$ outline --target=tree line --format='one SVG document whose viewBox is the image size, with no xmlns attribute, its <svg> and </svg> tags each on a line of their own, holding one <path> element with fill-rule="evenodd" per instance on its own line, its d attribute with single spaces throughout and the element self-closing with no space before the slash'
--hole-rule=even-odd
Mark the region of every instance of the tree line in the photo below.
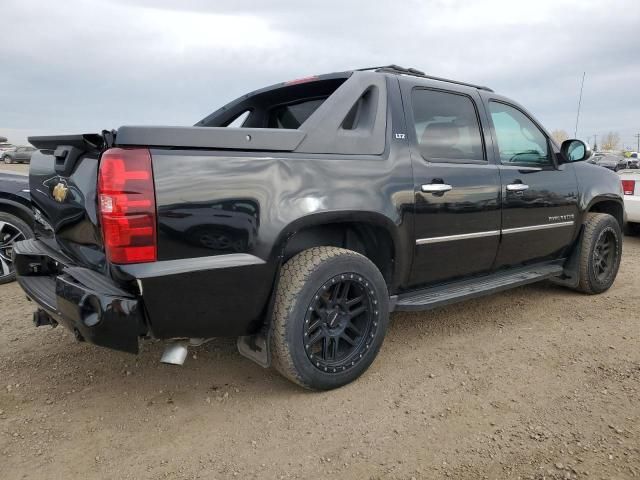
<svg viewBox="0 0 640 480">
<path fill-rule="evenodd" d="M 594 150 L 619 150 L 621 145 L 621 141 L 620 136 L 617 132 L 609 132 L 601 137 L 601 141 L 600 145 L 594 145 Z M 557 129 L 551 133 L 552 138 L 559 144 L 560 144 L 565 140 L 569 138 L 568 134 L 565 130 Z"/>
</svg>

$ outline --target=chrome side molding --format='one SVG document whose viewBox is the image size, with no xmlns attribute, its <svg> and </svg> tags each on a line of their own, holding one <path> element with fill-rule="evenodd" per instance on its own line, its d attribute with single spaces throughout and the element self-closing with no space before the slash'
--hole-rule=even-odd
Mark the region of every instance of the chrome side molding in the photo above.
<svg viewBox="0 0 640 480">
<path fill-rule="evenodd" d="M 571 221 L 564 221 L 566 222 L 561 222 L 545 224 L 511 228 L 499 230 L 484 231 L 462 234 L 416 239 L 416 245 L 420 245 L 444 242 L 494 236 L 502 234 L 509 234 L 532 231 L 539 230 L 543 230 L 555 228 L 573 226 L 575 222 Z"/>
</svg>

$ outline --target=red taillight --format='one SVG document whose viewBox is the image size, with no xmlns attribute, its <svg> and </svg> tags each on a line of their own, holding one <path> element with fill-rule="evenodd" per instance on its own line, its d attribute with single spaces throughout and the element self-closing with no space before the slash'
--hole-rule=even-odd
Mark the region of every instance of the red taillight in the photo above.
<svg viewBox="0 0 640 480">
<path fill-rule="evenodd" d="M 150 152 L 146 149 L 130 149 L 112 148 L 103 153 L 100 162 L 98 184 L 98 198 L 105 249 L 109 261 L 118 264 L 127 264 L 156 261 L 157 257 L 155 195 Z"/>
<path fill-rule="evenodd" d="M 623 191 L 624 195 L 632 195 L 634 194 L 635 186 L 635 180 L 621 180 L 622 186 Z"/>
</svg>

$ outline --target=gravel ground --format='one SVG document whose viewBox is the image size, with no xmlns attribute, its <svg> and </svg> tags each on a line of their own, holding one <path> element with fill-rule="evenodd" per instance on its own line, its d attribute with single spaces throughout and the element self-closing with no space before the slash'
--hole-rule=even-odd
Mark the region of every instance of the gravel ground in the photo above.
<svg viewBox="0 0 640 480">
<path fill-rule="evenodd" d="M 378 359 L 360 381 L 329 393 L 309 393 L 237 355 L 233 341 L 220 339 L 195 350 L 182 368 L 158 364 L 163 345 L 148 342 L 138 357 L 76 343 L 65 329 L 33 328 L 30 322 L 32 308 L 16 284 L 0 286 L 0 462 L 2 479 L 71 478 L 158 479 L 171 478 L 285 478 L 424 479 L 445 478 L 616 479 L 640 477 L 640 238 L 626 238 L 622 268 L 613 289 L 599 296 L 585 296 L 545 283 L 425 313 L 396 313 Z"/>
<path fill-rule="evenodd" d="M 28 173 L 29 169 L 29 165 L 27 164 L 5 164 L 4 162 L 0 162 L 0 170 L 8 171 L 12 171 L 24 173 Z"/>
</svg>

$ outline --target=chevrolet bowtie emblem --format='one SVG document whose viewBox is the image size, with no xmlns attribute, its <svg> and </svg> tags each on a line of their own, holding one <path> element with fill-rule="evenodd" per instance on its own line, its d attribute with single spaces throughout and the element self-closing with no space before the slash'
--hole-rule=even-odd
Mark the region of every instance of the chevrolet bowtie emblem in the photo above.
<svg viewBox="0 0 640 480">
<path fill-rule="evenodd" d="M 68 193 L 68 188 L 63 182 L 59 182 L 53 189 L 52 193 L 53 197 L 57 202 L 62 203 L 66 200 Z"/>
</svg>

